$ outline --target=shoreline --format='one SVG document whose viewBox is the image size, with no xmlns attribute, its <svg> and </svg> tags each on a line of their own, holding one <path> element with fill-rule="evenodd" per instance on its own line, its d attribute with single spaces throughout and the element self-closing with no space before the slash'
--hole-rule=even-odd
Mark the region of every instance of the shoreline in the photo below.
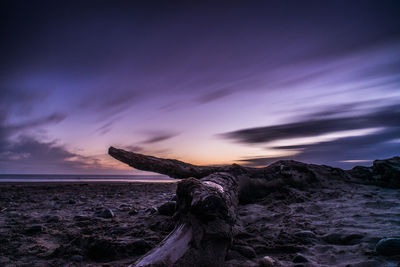
<svg viewBox="0 0 400 267">
<path fill-rule="evenodd" d="M 50 184 L 48 185 L 54 184 L 52 185 L 63 184 L 111 184 L 109 185 L 118 184 L 171 184 L 176 183 L 180 180 L 179 179 L 176 179 L 169 181 L 159 180 L 161 181 L 153 180 L 145 181 L 147 180 L 126 181 L 122 180 L 112 181 L 91 180 L 79 181 L 24 181 L 1 181 L 0 179 L 0 186 L 9 184 L 12 185 L 43 185 Z"/>
</svg>

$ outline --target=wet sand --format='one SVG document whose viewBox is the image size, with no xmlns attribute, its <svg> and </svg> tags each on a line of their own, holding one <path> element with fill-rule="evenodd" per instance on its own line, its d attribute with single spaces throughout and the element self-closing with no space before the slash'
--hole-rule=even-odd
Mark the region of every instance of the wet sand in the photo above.
<svg viewBox="0 0 400 267">
<path fill-rule="evenodd" d="M 81 183 L 69 184 L 63 183 L 7 184 L 0 184 L 0 266 L 127 266 L 156 245 L 174 228 L 174 222 L 171 216 L 158 214 L 157 208 L 171 199 L 174 195 L 176 184 L 104 183 Z M 387 257 L 378 255 L 375 251 L 375 245 L 383 237 L 400 237 L 400 190 L 379 188 L 375 186 L 351 184 L 346 182 L 336 181 L 324 185 L 320 184 L 303 189 L 284 187 L 256 203 L 239 206 L 238 224 L 233 244 L 227 255 L 226 266 L 268 266 L 265 257 L 279 266 L 398 266 L 400 260 L 398 256 Z"/>
</svg>

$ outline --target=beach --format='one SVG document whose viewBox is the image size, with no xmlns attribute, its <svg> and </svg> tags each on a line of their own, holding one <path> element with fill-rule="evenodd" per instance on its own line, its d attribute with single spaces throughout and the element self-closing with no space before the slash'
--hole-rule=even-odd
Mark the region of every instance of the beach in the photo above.
<svg viewBox="0 0 400 267">
<path fill-rule="evenodd" d="M 0 266 L 126 266 L 133 263 L 148 251 L 156 246 L 175 226 L 172 211 L 164 208 L 157 211 L 157 208 L 166 203 L 173 203 L 176 187 L 176 183 L 4 183 L 0 184 Z M 400 192 L 395 189 L 387 189 L 371 185 L 362 185 L 352 184 L 342 181 L 333 181 L 326 185 L 312 185 L 302 189 L 285 186 L 256 203 L 240 205 L 233 243 L 226 256 L 226 266 L 385 266 L 396 266 L 400 261 L 398 256 L 383 256 L 376 253 L 375 246 L 381 238 L 399 236 L 400 224 Z M 269 262 L 275 262 L 275 265 L 265 265 Z"/>
<path fill-rule="evenodd" d="M 0 203 L 1 207 L 0 220 L 0 266 L 64 266 L 65 264 L 75 266 L 103 266 L 107 263 L 111 266 L 124 266 L 132 262 L 162 240 L 174 226 L 171 217 L 159 215 L 155 212 L 155 208 L 174 196 L 175 184 L 129 183 L 106 183 L 6 183 L 0 184 Z M 107 209 L 111 210 L 113 215 L 100 213 Z"/>
</svg>

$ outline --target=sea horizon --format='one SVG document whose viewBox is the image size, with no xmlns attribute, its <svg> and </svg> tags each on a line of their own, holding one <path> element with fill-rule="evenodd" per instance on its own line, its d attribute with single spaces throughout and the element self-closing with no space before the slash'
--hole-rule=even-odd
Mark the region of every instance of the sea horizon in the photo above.
<svg viewBox="0 0 400 267">
<path fill-rule="evenodd" d="M 177 180 L 164 175 L 124 175 L 92 174 L 0 174 L 0 182 L 33 182 L 31 183 L 38 182 L 146 182 L 155 183 L 153 182 L 161 183 L 176 182 Z"/>
</svg>

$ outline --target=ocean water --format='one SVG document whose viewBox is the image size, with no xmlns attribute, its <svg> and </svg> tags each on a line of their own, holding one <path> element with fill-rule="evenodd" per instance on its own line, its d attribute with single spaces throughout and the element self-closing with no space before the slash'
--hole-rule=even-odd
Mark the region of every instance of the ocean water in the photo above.
<svg viewBox="0 0 400 267">
<path fill-rule="evenodd" d="M 168 183 L 175 182 L 178 180 L 167 177 L 169 176 L 156 175 L 152 176 L 136 175 L 68 175 L 36 174 L 0 174 L 0 182 L 138 182 L 161 183 Z"/>
</svg>

